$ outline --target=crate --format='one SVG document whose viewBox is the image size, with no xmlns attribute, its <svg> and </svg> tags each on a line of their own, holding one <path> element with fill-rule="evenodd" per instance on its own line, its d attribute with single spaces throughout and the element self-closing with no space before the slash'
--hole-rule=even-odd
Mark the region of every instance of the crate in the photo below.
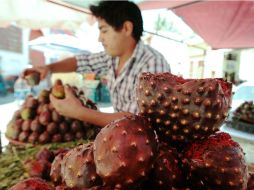
<svg viewBox="0 0 254 190">
<path fill-rule="evenodd" d="M 99 101 L 103 103 L 109 103 L 111 102 L 109 89 L 108 88 L 106 85 L 100 85 L 98 89 L 99 93 L 99 99 L 100 97 Z"/>
</svg>

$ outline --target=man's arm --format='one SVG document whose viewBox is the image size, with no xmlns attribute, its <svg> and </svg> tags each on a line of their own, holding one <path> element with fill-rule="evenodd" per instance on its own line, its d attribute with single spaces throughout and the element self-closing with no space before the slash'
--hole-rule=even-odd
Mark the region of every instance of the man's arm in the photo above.
<svg viewBox="0 0 254 190">
<path fill-rule="evenodd" d="M 114 120 L 122 118 L 124 116 L 131 115 L 131 113 L 126 112 L 108 113 L 98 112 L 100 111 L 90 109 L 83 106 L 80 101 L 73 93 L 70 87 L 66 86 L 65 89 L 65 98 L 63 99 L 58 99 L 56 98 L 52 95 L 50 95 L 50 100 L 57 112 L 65 116 L 83 121 L 102 127 L 106 126 L 108 124 Z"/>
<path fill-rule="evenodd" d="M 48 68 L 50 72 L 55 73 L 59 73 L 72 72 L 76 71 L 77 67 L 77 61 L 75 57 L 70 57 L 72 58 L 69 58 L 56 62 L 52 64 L 47 65 L 47 69 Z"/>
<path fill-rule="evenodd" d="M 40 73 L 40 80 L 44 80 L 47 76 L 49 72 L 53 73 L 70 72 L 76 71 L 77 67 L 77 61 L 75 57 L 71 57 L 73 58 L 68 58 L 51 64 L 43 66 L 26 69 L 22 72 L 21 77 L 23 78 L 30 73 L 35 72 L 35 71 Z"/>
<path fill-rule="evenodd" d="M 77 114 L 76 119 L 78 119 L 82 121 L 86 121 L 87 122 L 98 126 L 103 127 L 115 120 L 119 119 L 125 116 L 132 115 L 131 113 L 127 112 L 123 112 L 109 113 L 105 113 L 94 110 L 87 108 L 83 108 L 83 109 L 75 113 Z"/>
</svg>

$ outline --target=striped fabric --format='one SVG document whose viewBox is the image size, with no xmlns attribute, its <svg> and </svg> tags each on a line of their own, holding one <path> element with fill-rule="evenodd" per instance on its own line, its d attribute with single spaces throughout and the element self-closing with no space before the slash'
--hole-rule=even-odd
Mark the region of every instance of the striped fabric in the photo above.
<svg viewBox="0 0 254 190">
<path fill-rule="evenodd" d="M 131 57 L 126 63 L 117 77 L 116 76 L 115 72 L 118 65 L 119 58 L 114 58 L 109 56 L 103 52 L 87 55 L 78 55 L 76 56 L 78 67 L 76 72 L 84 73 L 93 72 L 97 74 L 107 73 L 108 85 L 114 110 L 118 112 L 129 112 L 137 114 L 139 111 L 137 106 L 136 97 L 136 84 L 138 80 L 139 75 L 143 72 L 159 73 L 162 72 L 170 72 L 170 66 L 162 55 L 157 51 L 149 46 L 145 45 L 141 40 L 137 45 Z"/>
</svg>

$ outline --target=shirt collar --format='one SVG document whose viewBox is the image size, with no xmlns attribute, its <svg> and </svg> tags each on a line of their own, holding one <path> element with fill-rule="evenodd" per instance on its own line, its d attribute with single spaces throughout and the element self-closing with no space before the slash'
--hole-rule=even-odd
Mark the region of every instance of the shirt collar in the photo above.
<svg viewBox="0 0 254 190">
<path fill-rule="evenodd" d="M 139 40 L 138 43 L 137 43 L 135 48 L 132 54 L 132 55 L 128 60 L 128 62 L 132 62 L 134 59 L 134 61 L 139 59 L 140 55 L 141 56 L 144 49 L 144 44 L 142 40 Z M 119 59 L 119 57 L 115 57 L 114 62 L 114 68 L 118 65 Z"/>
<path fill-rule="evenodd" d="M 140 39 L 138 43 L 137 43 L 132 55 L 130 59 L 131 60 L 135 58 L 136 59 L 140 58 L 138 57 L 141 56 L 142 53 L 140 52 L 142 52 L 144 48 L 144 44 Z"/>
</svg>

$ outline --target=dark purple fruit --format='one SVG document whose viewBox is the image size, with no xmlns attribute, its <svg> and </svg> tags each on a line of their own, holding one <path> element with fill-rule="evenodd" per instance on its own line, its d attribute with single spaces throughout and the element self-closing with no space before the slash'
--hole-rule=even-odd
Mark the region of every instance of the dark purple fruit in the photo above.
<svg viewBox="0 0 254 190">
<path fill-rule="evenodd" d="M 68 132 L 69 128 L 69 127 L 65 122 L 61 122 L 63 123 L 60 123 L 59 128 L 60 133 L 64 134 L 64 133 Z"/>
<path fill-rule="evenodd" d="M 48 125 L 51 121 L 51 116 L 50 112 L 46 111 L 47 112 L 42 112 L 39 116 L 39 122 L 43 125 Z"/>
<path fill-rule="evenodd" d="M 51 141 L 55 143 L 60 142 L 62 142 L 62 135 L 60 134 L 54 134 L 52 137 Z"/>
<path fill-rule="evenodd" d="M 64 141 L 68 142 L 69 141 L 73 141 L 74 139 L 74 135 L 73 134 L 68 132 L 69 133 L 64 134 Z"/>
<path fill-rule="evenodd" d="M 53 110 L 52 113 L 52 120 L 57 123 L 61 122 L 63 120 L 63 116 L 62 116 L 55 110 Z"/>
<path fill-rule="evenodd" d="M 29 131 L 30 130 L 31 122 L 33 122 L 29 119 L 30 120 L 25 120 L 22 124 L 22 131 Z"/>
<path fill-rule="evenodd" d="M 37 142 L 38 142 L 39 137 L 39 133 L 37 132 L 33 132 L 29 135 L 28 140 L 29 143 L 33 143 L 33 144 Z"/>
<path fill-rule="evenodd" d="M 74 133 L 80 131 L 82 131 L 82 125 L 80 121 L 76 120 L 72 122 L 71 127 L 71 131 Z"/>
<path fill-rule="evenodd" d="M 50 134 L 49 136 L 48 132 L 44 131 L 46 132 L 42 132 L 44 133 L 40 134 L 39 139 L 39 143 L 43 144 L 48 143 L 50 139 Z"/>
<path fill-rule="evenodd" d="M 75 133 L 75 138 L 79 140 L 79 139 L 83 139 L 85 136 L 83 131 L 79 131 Z"/>
<path fill-rule="evenodd" d="M 52 122 L 48 124 L 46 129 L 49 134 L 52 135 L 58 132 L 58 127 L 56 123 Z"/>
<path fill-rule="evenodd" d="M 18 139 L 19 141 L 23 142 L 27 142 L 27 141 L 29 134 L 27 131 L 24 131 L 20 133 Z"/>
<path fill-rule="evenodd" d="M 55 157 L 53 152 L 46 148 L 41 149 L 36 155 L 35 158 L 38 160 L 46 160 L 50 162 L 51 162 L 53 161 Z"/>
<path fill-rule="evenodd" d="M 40 133 L 46 128 L 40 124 L 39 121 L 38 117 L 36 118 L 31 122 L 31 126 L 30 127 L 31 131 Z"/>
</svg>

